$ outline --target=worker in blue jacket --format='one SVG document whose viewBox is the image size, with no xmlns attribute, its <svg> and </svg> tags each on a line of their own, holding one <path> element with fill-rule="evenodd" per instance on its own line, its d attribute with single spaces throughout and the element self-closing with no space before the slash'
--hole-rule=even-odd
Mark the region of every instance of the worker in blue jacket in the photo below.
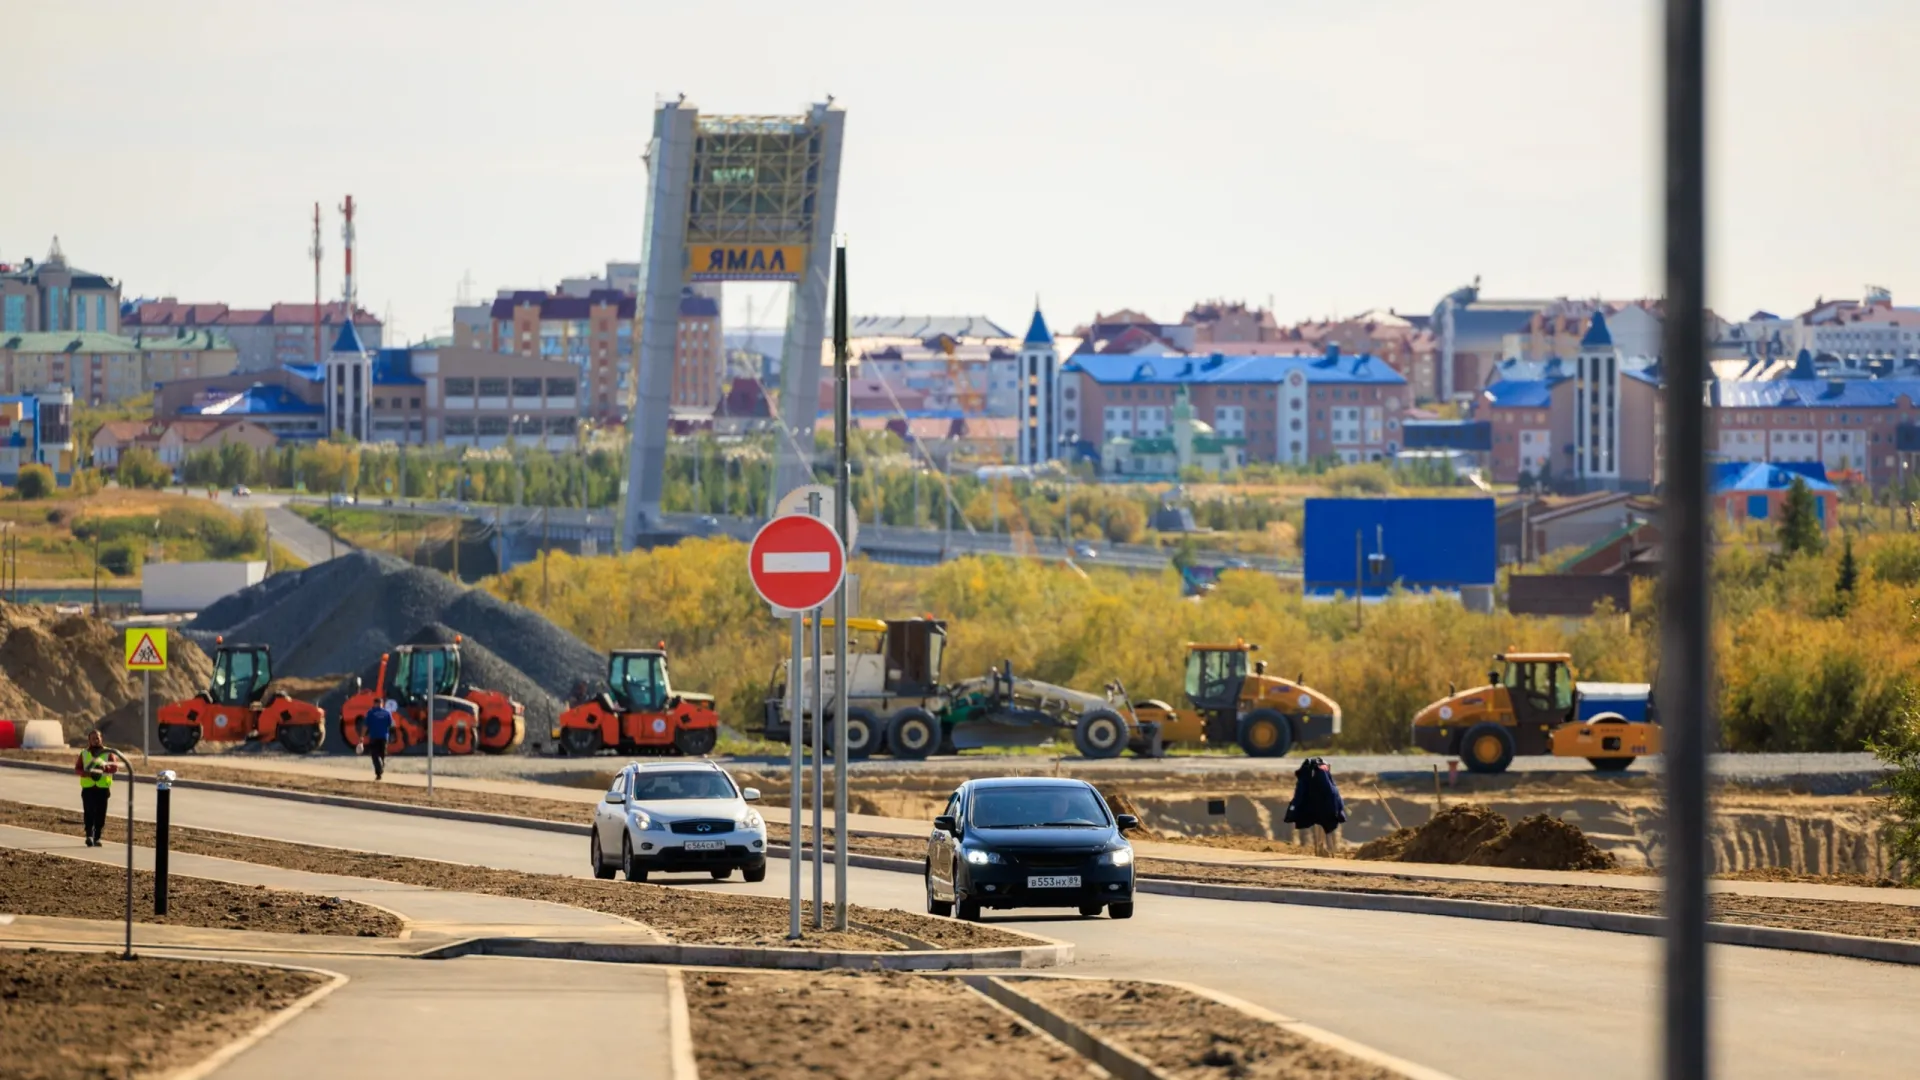
<svg viewBox="0 0 1920 1080">
<path fill-rule="evenodd" d="M 362 749 L 371 758 L 377 780 L 383 779 L 385 755 L 394 719 L 393 711 L 397 706 L 395 701 L 389 700 L 376 704 L 364 714 L 362 721 Z"/>
</svg>

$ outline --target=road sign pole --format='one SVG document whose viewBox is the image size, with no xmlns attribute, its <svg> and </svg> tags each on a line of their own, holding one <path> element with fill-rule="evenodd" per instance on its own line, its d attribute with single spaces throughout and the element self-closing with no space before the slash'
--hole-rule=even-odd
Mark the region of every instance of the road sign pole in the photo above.
<svg viewBox="0 0 1920 1080">
<path fill-rule="evenodd" d="M 143 765 L 147 764 L 149 760 L 150 742 L 150 733 L 152 725 L 151 708 L 151 671 L 146 669 L 143 673 L 143 708 L 142 743 Z"/>
<path fill-rule="evenodd" d="M 813 688 L 812 837 L 813 900 L 812 925 L 817 930 L 823 927 L 823 779 L 825 740 L 825 702 L 822 652 L 823 630 L 820 619 L 825 608 L 815 608 L 813 614 L 811 667 Z"/>
<path fill-rule="evenodd" d="M 788 733 L 790 748 L 789 886 L 790 896 L 790 939 L 799 939 L 801 935 L 801 898 L 802 818 L 801 795 L 803 784 L 802 745 L 804 740 L 803 667 L 802 647 L 803 633 L 803 615 L 796 610 L 791 617 L 791 656 L 787 679 L 789 696 Z"/>
<path fill-rule="evenodd" d="M 835 252 L 834 315 L 835 429 L 836 462 L 834 526 L 843 543 L 846 560 L 850 562 L 852 551 L 849 508 L 850 482 L 848 446 L 850 420 L 849 387 L 848 315 L 845 244 L 840 243 Z M 848 929 L 847 875 L 849 838 L 848 809 L 848 755 L 842 750 L 835 754 L 835 930 Z M 848 584 L 844 576 L 834 598 L 836 629 L 834 650 L 836 674 L 834 710 L 834 746 L 843 749 L 848 743 Z M 918 472 L 916 467 L 916 516 L 914 524 L 918 527 Z"/>
<path fill-rule="evenodd" d="M 427 656 L 428 675 L 426 713 L 426 735 L 427 751 L 426 786 L 430 799 L 434 792 L 434 700 L 438 673 L 435 669 L 439 653 L 429 652 Z"/>
</svg>

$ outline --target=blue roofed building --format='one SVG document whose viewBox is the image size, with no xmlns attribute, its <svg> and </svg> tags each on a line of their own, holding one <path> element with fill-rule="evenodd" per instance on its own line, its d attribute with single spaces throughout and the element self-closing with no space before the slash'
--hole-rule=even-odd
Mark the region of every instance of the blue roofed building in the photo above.
<svg viewBox="0 0 1920 1080">
<path fill-rule="evenodd" d="M 1173 434 L 1175 395 L 1184 388 L 1196 419 L 1210 427 L 1215 437 L 1244 440 L 1246 461 L 1303 464 L 1318 460 L 1353 462 L 1389 459 L 1403 447 L 1400 425 L 1413 400 L 1406 378 L 1375 356 L 1345 354 L 1332 345 L 1323 354 L 1303 356 L 1235 355 L 1163 355 L 1076 353 L 1061 367 L 1060 430 L 1075 433 L 1081 455 L 1098 458 L 1102 445 L 1113 439 L 1167 438 Z"/>
<path fill-rule="evenodd" d="M 1772 380 L 1722 379 L 1709 385 L 1715 455 L 1720 461 L 1776 464 L 1819 463 L 1831 479 L 1871 484 L 1876 489 L 1899 478 L 1900 469 L 1911 469 L 1920 447 L 1920 378 L 1902 377 L 1871 378 L 1815 377 L 1809 368 Z"/>
<path fill-rule="evenodd" d="M 1733 526 L 1749 521 L 1777 524 L 1782 514 L 1788 494 L 1796 483 L 1804 485 L 1813 496 L 1816 514 L 1824 527 L 1832 527 L 1837 521 L 1839 490 L 1833 483 L 1808 471 L 1761 462 L 1734 463 L 1729 467 L 1716 470 L 1709 487 L 1714 510 Z"/>
</svg>

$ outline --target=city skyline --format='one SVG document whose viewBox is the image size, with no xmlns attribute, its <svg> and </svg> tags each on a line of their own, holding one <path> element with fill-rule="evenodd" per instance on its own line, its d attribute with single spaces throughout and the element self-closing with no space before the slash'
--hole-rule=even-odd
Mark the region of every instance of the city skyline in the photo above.
<svg viewBox="0 0 1920 1080">
<path fill-rule="evenodd" d="M 1659 292 L 1655 5 L 1584 2 L 1541 6 L 1486 0 L 1438 11 L 1400 0 L 1342 4 L 1220 5 L 1171 20 L 1142 5 L 1053 5 L 1039 18 L 999 4 L 958 17 L 834 5 L 828 18 L 580 3 L 544 7 L 536 23 L 506 4 L 464 4 L 456 22 L 426 4 L 371 5 L 351 0 L 322 13 L 208 2 L 196 21 L 130 4 L 22 9 L 24 81 L 65 88 L 39 109 L 13 116 L 3 156 L 14 196 L 0 204 L 0 259 L 41 258 L 55 233 L 75 264 L 121 278 L 129 294 L 254 306 L 311 295 L 307 248 L 312 202 L 326 207 L 327 298 L 339 293 L 338 201 L 356 196 L 360 300 L 413 338 L 446 329 L 459 283 L 470 275 L 475 300 L 638 258 L 645 189 L 641 157 L 654 100 L 683 91 L 705 111 L 791 112 L 832 92 L 850 117 L 840 219 L 850 244 L 854 308 L 871 313 L 981 313 L 1011 326 L 1039 296 L 1063 326 L 1124 306 L 1172 320 L 1193 301 L 1216 297 L 1273 305 L 1283 323 L 1389 306 L 1418 312 L 1478 274 L 1489 295 L 1647 296 Z M 1920 42 L 1920 13 L 1884 0 L 1832 4 L 1822 11 L 1766 0 L 1715 10 L 1713 304 L 1732 318 L 1887 285 L 1899 300 L 1920 291 L 1906 248 L 1920 223 L 1920 152 L 1894 133 L 1920 118 L 1920 106 L 1898 86 L 1902 45 Z M 729 292 L 727 321 L 740 323 L 748 294 L 764 312 L 766 288 Z"/>
</svg>

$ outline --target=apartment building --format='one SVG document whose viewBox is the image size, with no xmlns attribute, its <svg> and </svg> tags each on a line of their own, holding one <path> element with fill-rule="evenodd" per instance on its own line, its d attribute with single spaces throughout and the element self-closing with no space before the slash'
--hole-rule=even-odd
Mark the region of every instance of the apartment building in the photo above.
<svg viewBox="0 0 1920 1080">
<path fill-rule="evenodd" d="M 120 286 L 107 276 L 70 266 L 56 236 L 44 261 L 26 258 L 17 264 L 0 258 L 0 334 L 65 333 L 120 333 Z"/>
<path fill-rule="evenodd" d="M 67 387 L 82 404 L 97 406 L 123 401 L 151 390 L 158 383 L 176 379 L 227 374 L 235 369 L 236 353 L 224 336 L 208 331 L 136 339 L 110 333 L 65 331 L 9 334 L 0 333 L 0 392 L 19 394 L 54 386 Z"/>
<path fill-rule="evenodd" d="M 239 371 L 266 372 L 288 363 L 315 363 L 316 343 L 321 356 L 334 344 L 347 320 L 345 302 L 335 301 L 319 306 L 319 333 L 315 332 L 315 306 L 310 302 L 275 303 L 265 308 L 233 308 L 224 303 L 183 303 L 172 297 L 131 300 L 120 318 L 124 333 L 130 336 L 163 336 L 210 330 L 226 338 L 235 349 Z M 356 307 L 351 320 L 361 341 L 371 350 L 382 347 L 383 324 L 369 312 Z"/>
</svg>

